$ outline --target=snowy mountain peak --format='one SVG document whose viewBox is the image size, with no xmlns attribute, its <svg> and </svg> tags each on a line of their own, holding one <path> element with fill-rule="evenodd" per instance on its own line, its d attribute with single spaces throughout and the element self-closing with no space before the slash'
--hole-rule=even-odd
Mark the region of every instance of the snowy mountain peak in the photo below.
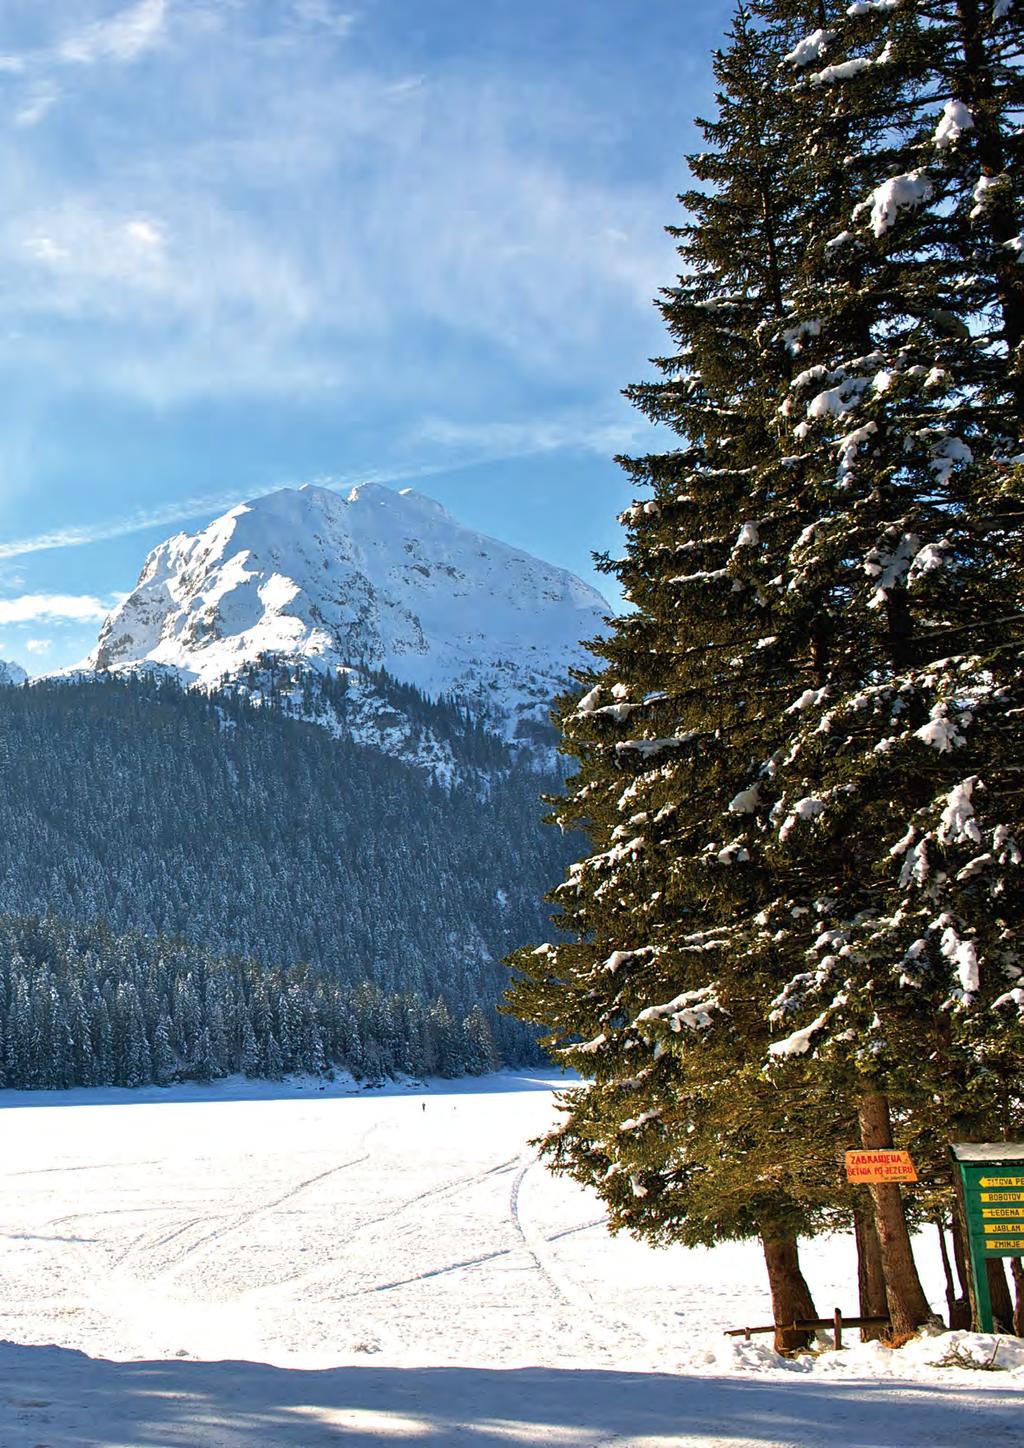
<svg viewBox="0 0 1024 1448">
<path fill-rule="evenodd" d="M 281 489 L 235 507 L 195 534 L 177 534 L 149 554 L 135 589 L 106 620 L 88 666 L 101 672 L 162 666 L 185 682 L 211 686 L 237 678 L 268 656 L 331 674 L 341 669 L 382 670 L 434 697 L 453 694 L 511 736 L 522 717 L 543 718 L 551 698 L 564 685 L 569 667 L 587 658 L 579 643 L 599 631 L 608 606 L 596 591 L 566 571 L 461 525 L 439 503 L 415 491 L 366 482 L 344 495 L 317 485 Z"/>
<path fill-rule="evenodd" d="M 8 661 L 0 660 L 0 687 L 7 686 L 20 686 L 26 683 L 28 678 L 27 671 L 17 663 Z"/>
</svg>

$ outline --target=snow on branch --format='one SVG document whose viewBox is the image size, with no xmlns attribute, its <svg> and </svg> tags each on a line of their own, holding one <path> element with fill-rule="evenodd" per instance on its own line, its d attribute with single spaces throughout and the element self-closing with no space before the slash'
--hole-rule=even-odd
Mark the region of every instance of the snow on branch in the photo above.
<svg viewBox="0 0 1024 1448">
<path fill-rule="evenodd" d="M 996 176 L 983 173 L 979 178 L 972 192 L 972 198 L 975 204 L 969 215 L 969 219 L 973 221 L 981 217 L 991 199 L 990 193 L 1006 178 L 1002 175 Z"/>
<path fill-rule="evenodd" d="M 769 1055 L 775 1058 L 782 1058 L 805 1054 L 810 1048 L 813 1036 L 827 1023 L 830 1012 L 827 1008 L 807 1026 L 796 1031 L 782 1041 L 774 1042 L 769 1045 Z"/>
<path fill-rule="evenodd" d="M 830 85 L 850 79 L 872 66 L 875 62 L 867 57 L 856 57 L 847 61 L 828 66 L 819 71 L 811 73 L 808 77 L 808 83 L 813 86 L 823 86 Z"/>
<path fill-rule="evenodd" d="M 799 821 L 810 821 L 822 815 L 826 808 L 825 801 L 809 795 L 795 802 L 780 828 L 778 836 L 780 843 L 784 843 L 796 826 Z"/>
<path fill-rule="evenodd" d="M 637 738 L 618 742 L 615 746 L 616 753 L 622 755 L 633 753 L 644 759 L 650 758 L 668 750 L 681 748 L 692 742 L 696 735 L 691 733 L 654 739 Z"/>
<path fill-rule="evenodd" d="M 574 717 L 586 717 L 596 709 L 598 700 L 601 694 L 603 685 L 598 684 L 580 699 L 576 707 Z"/>
<path fill-rule="evenodd" d="M 756 784 L 737 793 L 728 805 L 728 811 L 735 814 L 754 813 L 761 807 L 760 784 Z"/>
<path fill-rule="evenodd" d="M 827 29 L 817 29 L 797 44 L 792 51 L 784 56 L 784 62 L 798 69 L 803 68 L 821 59 L 830 44 L 835 38 L 835 31 Z"/>
<path fill-rule="evenodd" d="M 654 1023 L 667 1024 L 672 1033 L 680 1033 L 683 1029 L 694 1030 L 704 1030 L 712 1024 L 714 1013 L 723 1011 L 717 995 L 717 982 L 696 990 L 682 993 L 670 1001 L 646 1009 L 639 1013 L 634 1022 L 637 1026 Z"/>
<path fill-rule="evenodd" d="M 792 978 L 770 1004 L 769 1022 L 773 1026 L 779 1026 L 788 1015 L 801 1007 L 809 992 L 819 989 L 828 982 L 834 972 L 838 959 L 834 953 L 824 955 L 814 971 L 802 972 Z M 828 945 L 845 943 L 846 938 L 844 932 L 825 932 L 822 938 Z M 806 953 L 813 956 L 813 950 Z"/>
<path fill-rule="evenodd" d="M 944 566 L 953 547 L 952 543 L 946 538 L 941 538 L 934 543 L 924 545 L 913 559 L 907 577 L 908 586 L 912 587 L 920 578 Z"/>
<path fill-rule="evenodd" d="M 928 834 L 914 843 L 906 837 L 891 848 L 889 854 L 894 858 L 898 858 L 901 852 L 905 854 L 898 881 L 900 888 L 906 890 L 913 884 L 923 888 L 928 879 L 930 871 L 930 862 L 928 856 L 928 846 L 932 837 Z"/>
<path fill-rule="evenodd" d="M 901 211 L 915 208 L 928 202 L 933 194 L 932 182 L 924 170 L 920 169 L 891 178 L 873 191 L 867 201 L 859 204 L 853 212 L 854 220 L 865 210 L 870 209 L 870 224 L 875 237 L 879 238 L 894 225 Z"/>
<path fill-rule="evenodd" d="M 954 146 L 965 132 L 974 128 L 974 119 L 972 113 L 962 101 L 952 99 L 945 104 L 932 141 L 938 150 L 943 150 Z"/>
<path fill-rule="evenodd" d="M 972 795 L 980 780 L 975 776 L 971 776 L 955 786 L 948 796 L 940 818 L 938 837 L 942 844 L 956 844 L 967 842 L 981 844 L 981 834 L 976 821 Z"/>
<path fill-rule="evenodd" d="M 944 914 L 934 923 L 943 930 L 940 942 L 940 952 L 954 966 L 965 1004 L 980 990 L 980 970 L 976 943 L 971 939 L 961 938 L 952 915 Z"/>
<path fill-rule="evenodd" d="M 870 379 L 863 377 L 846 377 L 838 386 L 824 390 L 811 399 L 806 412 L 808 418 L 816 419 L 831 416 L 841 416 L 855 408 L 870 385 Z"/>
<path fill-rule="evenodd" d="M 790 355 L 796 355 L 802 350 L 805 338 L 817 338 L 821 332 L 821 322 L 817 319 L 808 319 L 782 332 L 782 341 Z"/>
<path fill-rule="evenodd" d="M 599 968 L 602 972 L 613 974 L 629 961 L 643 957 L 650 957 L 659 954 L 657 947 L 640 947 L 635 949 L 625 950 L 614 950 Z"/>
<path fill-rule="evenodd" d="M 649 1122 L 659 1119 L 663 1111 L 659 1108 L 643 1112 L 638 1116 L 622 1122 L 618 1128 L 618 1132 L 632 1132 L 640 1129 Z"/>
<path fill-rule="evenodd" d="M 872 548 L 865 557 L 863 565 L 865 573 L 877 585 L 869 601 L 869 607 L 876 608 L 884 605 L 889 591 L 903 583 L 921 550 L 921 541 L 917 534 L 905 533 L 892 549 L 878 547 Z"/>
<path fill-rule="evenodd" d="M 624 684 L 616 683 L 609 688 L 605 683 L 598 683 L 579 700 L 572 716 L 573 718 L 586 717 L 595 714 L 613 714 L 618 710 L 642 707 L 639 705 L 631 705 L 627 703 L 629 691 Z M 598 700 L 607 689 L 615 703 L 604 706 L 599 706 Z"/>
<path fill-rule="evenodd" d="M 828 686 L 817 689 L 806 688 L 783 712 L 787 715 L 801 713 L 809 708 L 818 706 L 825 700 L 828 694 Z"/>
<path fill-rule="evenodd" d="M 940 753 L 952 752 L 956 748 L 962 747 L 966 742 L 965 736 L 960 729 L 972 722 L 972 716 L 966 712 L 962 712 L 954 719 L 949 716 L 949 705 L 947 701 L 941 701 L 931 708 L 929 722 L 914 731 L 914 736 Z"/>
<path fill-rule="evenodd" d="M 854 471 L 854 466 L 861 446 L 878 433 L 877 423 L 870 421 L 862 426 L 845 435 L 836 445 L 839 458 L 839 465 L 837 471 L 837 481 L 841 486 L 848 482 Z"/>
<path fill-rule="evenodd" d="M 1024 990 L 1020 987 L 1015 987 L 995 999 L 992 1003 L 992 1009 L 997 1010 L 1011 1004 L 1017 1007 L 1019 1017 L 1024 1023 Z"/>
<path fill-rule="evenodd" d="M 721 580 L 729 576 L 726 567 L 714 570 L 704 570 L 685 575 L 679 575 L 669 578 L 669 583 L 677 585 Z"/>
<path fill-rule="evenodd" d="M 937 483 L 941 486 L 948 484 L 954 468 L 958 463 L 969 464 L 973 461 L 973 451 L 960 437 L 946 436 L 933 446 L 930 453 L 930 466 Z"/>
</svg>

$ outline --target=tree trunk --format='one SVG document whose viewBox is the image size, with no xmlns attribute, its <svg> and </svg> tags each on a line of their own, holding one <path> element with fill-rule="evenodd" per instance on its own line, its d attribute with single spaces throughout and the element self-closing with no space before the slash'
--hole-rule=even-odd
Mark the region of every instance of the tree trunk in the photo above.
<svg viewBox="0 0 1024 1448">
<path fill-rule="evenodd" d="M 869 1187 L 874 1207 L 875 1224 L 880 1247 L 892 1336 L 899 1338 L 911 1335 L 934 1316 L 922 1289 L 914 1260 L 899 1185 L 892 1183 L 874 1183 Z M 858 1114 L 862 1146 L 869 1150 L 891 1149 L 893 1145 L 888 1099 L 883 1093 L 869 1092 L 858 1101 Z"/>
<path fill-rule="evenodd" d="M 1014 1310 L 1001 1258 L 993 1257 L 985 1261 L 994 1324 L 996 1332 L 1012 1333 L 1014 1319 Z"/>
<path fill-rule="evenodd" d="M 968 1281 L 968 1272 L 964 1234 L 960 1212 L 960 1200 L 956 1197 L 950 1224 L 953 1247 L 953 1254 L 959 1291 L 950 1310 L 950 1330 L 971 1330 L 972 1313 Z"/>
<path fill-rule="evenodd" d="M 1013 1329 L 1016 1336 L 1024 1338 L 1024 1263 L 1021 1258 L 1010 1258 L 1011 1271 L 1015 1286 L 1016 1303 L 1013 1320 Z"/>
<path fill-rule="evenodd" d="M 974 148 L 982 173 L 990 177 L 999 177 L 1007 168 L 1006 148 L 999 131 L 995 99 L 999 61 L 993 46 L 986 47 L 985 33 L 991 11 L 976 0 L 957 0 L 956 6 L 964 65 L 959 67 L 961 95 L 957 95 L 976 118 Z M 1019 365 L 1024 336 L 1024 285 L 1007 244 L 1020 231 L 1012 194 L 997 192 L 986 210 L 984 225 L 993 246 L 997 290 L 1009 363 L 1006 377 L 1014 392 L 1018 413 L 1024 406 L 1024 380 Z"/>
<path fill-rule="evenodd" d="M 940 1220 L 935 1223 L 938 1236 L 939 1247 L 944 1276 L 948 1316 L 951 1330 L 957 1309 L 957 1295 L 952 1266 L 946 1241 L 944 1222 Z"/>
<path fill-rule="evenodd" d="M 859 1310 L 861 1316 L 886 1316 L 888 1309 L 880 1247 L 871 1204 L 869 1201 L 854 1210 L 854 1223 L 858 1265 Z M 862 1326 L 861 1341 L 869 1341 L 881 1338 L 885 1331 L 884 1324 Z"/>
<path fill-rule="evenodd" d="M 762 1226 L 761 1238 L 769 1280 L 776 1331 L 774 1345 L 777 1352 L 786 1354 L 808 1347 L 813 1337 L 812 1332 L 795 1330 L 790 1326 L 794 1321 L 817 1318 L 817 1314 L 809 1289 L 800 1269 L 797 1238 L 773 1222 Z"/>
</svg>

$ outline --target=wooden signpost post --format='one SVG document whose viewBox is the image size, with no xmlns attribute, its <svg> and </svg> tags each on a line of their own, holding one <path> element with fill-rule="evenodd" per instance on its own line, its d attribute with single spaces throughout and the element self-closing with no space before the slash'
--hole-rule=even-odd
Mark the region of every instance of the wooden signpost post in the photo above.
<svg viewBox="0 0 1024 1448">
<path fill-rule="evenodd" d="M 1004 1143 L 957 1143 L 950 1148 L 957 1170 L 957 1185 L 968 1237 L 973 1325 L 976 1331 L 993 1332 L 994 1326 L 986 1265 L 988 1258 L 1024 1257 L 1024 1144 Z"/>
</svg>

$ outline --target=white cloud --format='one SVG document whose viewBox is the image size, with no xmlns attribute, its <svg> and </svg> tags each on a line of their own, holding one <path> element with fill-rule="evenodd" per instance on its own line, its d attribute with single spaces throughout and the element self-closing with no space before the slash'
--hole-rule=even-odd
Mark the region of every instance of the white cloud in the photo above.
<svg viewBox="0 0 1024 1448">
<path fill-rule="evenodd" d="M 28 254 L 41 262 L 48 263 L 56 263 L 68 258 L 71 254 L 67 249 L 59 244 L 50 236 L 40 234 L 26 238 L 24 245 Z"/>
<path fill-rule="evenodd" d="M 626 415 L 620 419 L 596 418 L 591 414 L 580 411 L 555 418 L 537 417 L 513 422 L 495 421 L 467 423 L 438 418 L 429 419 L 417 429 L 417 438 L 456 449 L 470 448 L 503 459 L 540 454 L 568 449 L 584 451 L 606 457 L 637 447 L 653 428 L 640 415 Z"/>
<path fill-rule="evenodd" d="M 15 625 L 39 621 L 82 622 L 103 622 L 113 605 L 91 595 L 43 594 L 24 594 L 19 597 L 0 600 L 0 625 Z"/>
<path fill-rule="evenodd" d="M 8 280 L 8 325 L 21 335 L 16 346 L 0 337 L 0 368 L 43 379 L 48 390 L 90 387 L 162 404 L 207 395 L 332 394 L 376 398 L 411 387 L 426 408 L 467 385 L 480 396 L 493 382 L 474 361 L 484 351 L 498 374 L 513 364 L 529 379 L 564 370 L 614 386 L 645 365 L 648 343 L 616 344 L 660 331 L 649 298 L 675 266 L 663 229 L 666 189 L 613 174 L 589 138 L 602 112 L 526 75 L 464 69 L 409 78 L 398 48 L 371 66 L 324 40 L 324 26 L 339 35 L 351 28 L 351 11 L 325 0 L 216 0 L 216 4 L 140 0 L 72 32 L 38 64 L 45 79 L 67 87 L 62 118 L 80 129 L 80 143 L 58 154 L 34 141 L 44 114 L 21 95 L 24 123 L 16 146 L 0 134 L 0 270 Z M 160 63 L 142 77 L 123 64 L 90 78 L 87 64 L 136 58 L 160 43 Z M 80 0 L 95 17 L 103 0 Z"/>
<path fill-rule="evenodd" d="M 129 239 L 147 248 L 159 248 L 163 243 L 164 237 L 161 228 L 151 221 L 144 218 L 136 218 L 125 223 L 124 232 Z"/>
<path fill-rule="evenodd" d="M 645 424 L 616 423 L 605 420 L 588 424 L 581 414 L 570 421 L 565 420 L 467 425 L 435 420 L 421 427 L 406 443 L 419 449 L 430 443 L 446 446 L 450 453 L 444 460 L 414 466 L 360 469 L 344 475 L 319 476 L 308 481 L 343 492 L 363 482 L 406 483 L 565 448 L 576 448 L 605 455 L 636 445 Z M 254 491 L 234 491 L 195 496 L 85 525 L 53 530 L 0 543 L 0 562 L 41 552 L 87 546 L 158 529 L 167 529 L 194 519 L 209 519 L 253 497 Z M 271 485 L 261 491 L 275 491 L 282 486 L 299 486 L 296 480 Z M 0 624 L 5 623 L 4 601 L 0 600 Z"/>
<path fill-rule="evenodd" d="M 15 126 L 22 129 L 29 129 L 39 124 L 51 111 L 59 99 L 60 91 L 52 82 L 44 80 L 30 87 L 18 109 L 14 112 L 13 119 Z"/>
<path fill-rule="evenodd" d="M 338 38 L 346 38 L 357 19 L 353 13 L 340 10 L 329 0 L 292 0 L 294 14 L 299 21 L 309 26 L 324 29 Z"/>
<path fill-rule="evenodd" d="M 244 500 L 236 492 L 183 499 L 171 504 L 153 507 L 88 525 L 53 530 L 0 543 L 0 560 L 21 557 L 39 552 L 84 546 L 128 536 L 151 529 L 170 527 L 179 522 L 204 515 L 214 515 Z M 0 622 L 3 617 L 0 600 Z"/>
<path fill-rule="evenodd" d="M 103 62 L 125 65 L 137 60 L 160 43 L 165 35 L 170 0 L 137 0 L 100 19 L 92 21 L 68 32 L 50 46 L 17 54 L 0 54 L 0 74 L 23 78 L 24 83 L 11 118 L 16 129 L 30 130 L 45 120 L 64 97 L 64 83 L 70 70 L 90 68 Z"/>
<path fill-rule="evenodd" d="M 24 647 L 31 653 L 36 654 L 44 654 L 50 651 L 53 641 L 48 638 L 30 638 L 25 641 Z"/>
<path fill-rule="evenodd" d="M 167 0 L 136 0 L 136 2 L 115 12 L 106 19 L 95 21 L 68 35 L 59 43 L 56 54 L 64 63 L 90 65 L 105 60 L 132 62 L 158 43 L 163 32 L 168 10 Z"/>
</svg>

